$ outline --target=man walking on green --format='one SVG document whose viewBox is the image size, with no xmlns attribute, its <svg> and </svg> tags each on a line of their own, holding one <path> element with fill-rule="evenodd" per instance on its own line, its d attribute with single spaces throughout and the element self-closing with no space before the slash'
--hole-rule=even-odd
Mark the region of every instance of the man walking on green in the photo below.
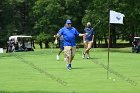
<svg viewBox="0 0 140 93">
<path fill-rule="evenodd" d="M 84 36 L 84 34 L 79 34 L 79 32 L 75 29 L 77 28 L 72 27 L 72 23 L 71 20 L 66 20 L 65 26 L 60 29 L 58 34 L 55 36 L 60 37 L 62 35 L 63 35 L 64 41 L 64 57 L 66 58 L 67 64 L 67 69 L 70 70 L 72 69 L 72 61 L 75 55 L 76 49 L 76 37 L 80 36 Z"/>
</svg>

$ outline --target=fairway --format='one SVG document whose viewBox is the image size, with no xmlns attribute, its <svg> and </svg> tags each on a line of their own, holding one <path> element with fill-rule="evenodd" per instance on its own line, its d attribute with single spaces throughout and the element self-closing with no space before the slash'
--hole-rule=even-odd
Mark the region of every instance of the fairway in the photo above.
<svg viewBox="0 0 140 93">
<path fill-rule="evenodd" d="M 64 61 L 63 57 L 63 53 L 61 54 L 60 59 L 58 62 L 56 59 L 56 55 L 58 51 L 58 49 L 37 49 L 36 48 L 34 52 L 24 52 L 8 53 L 0 54 L 0 93 L 55 93 L 139 93 L 140 89 L 139 90 L 140 84 L 140 54 L 132 53 L 131 52 L 131 48 L 121 48 L 111 49 L 110 56 L 110 62 L 109 79 L 107 79 L 107 72 L 106 68 L 107 64 L 107 48 L 96 48 L 91 50 L 91 59 L 82 59 L 82 49 L 78 49 L 74 58 L 72 66 L 73 70 L 67 70 L 66 68 L 66 64 Z"/>
</svg>

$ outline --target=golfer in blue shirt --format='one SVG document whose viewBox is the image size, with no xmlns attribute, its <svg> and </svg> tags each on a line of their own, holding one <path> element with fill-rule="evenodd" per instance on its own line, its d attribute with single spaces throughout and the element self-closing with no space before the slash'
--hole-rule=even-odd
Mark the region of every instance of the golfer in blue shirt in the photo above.
<svg viewBox="0 0 140 93">
<path fill-rule="evenodd" d="M 56 59 L 59 60 L 60 59 L 60 55 L 61 53 L 64 49 L 64 41 L 63 34 L 62 37 L 61 35 L 59 39 L 60 43 L 59 41 L 60 48 L 57 54 Z M 57 39 L 56 37 L 55 41 Z M 55 35 L 54 36 L 55 38 Z M 57 43 L 56 42 L 56 44 L 57 44 Z"/>
<path fill-rule="evenodd" d="M 90 57 L 90 56 L 89 52 L 93 44 L 94 38 L 94 31 L 92 27 L 91 28 L 91 24 L 92 23 L 88 22 L 86 28 L 85 26 L 84 33 L 87 34 L 83 37 L 83 41 L 85 49 L 83 53 L 82 58 L 85 58 L 86 53 L 87 55 L 87 59 L 91 58 Z"/>
<path fill-rule="evenodd" d="M 72 66 L 71 66 L 73 58 L 74 58 L 76 49 L 76 37 L 80 36 L 84 36 L 84 34 L 79 34 L 79 32 L 75 29 L 77 28 L 72 27 L 72 23 L 71 20 L 66 20 L 65 26 L 60 29 L 58 35 L 57 33 L 57 37 L 59 37 L 63 35 L 64 41 L 64 56 L 67 62 L 67 69 L 70 70 L 71 70 Z"/>
</svg>

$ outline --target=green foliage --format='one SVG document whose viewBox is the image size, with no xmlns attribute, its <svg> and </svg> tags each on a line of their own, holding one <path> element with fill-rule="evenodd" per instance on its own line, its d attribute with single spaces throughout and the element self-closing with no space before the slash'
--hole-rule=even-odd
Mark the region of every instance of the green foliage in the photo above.
<svg viewBox="0 0 140 93">
<path fill-rule="evenodd" d="M 62 8 L 58 2 L 57 4 L 57 0 L 53 1 L 55 0 L 38 0 L 33 7 L 33 13 L 35 17 L 35 22 L 34 29 L 39 31 L 40 32 L 50 33 L 54 33 L 58 30 L 60 25 L 58 23 L 62 22 L 61 21 L 61 16 L 62 16 L 61 12 L 63 11 L 63 6 Z"/>
<path fill-rule="evenodd" d="M 47 39 L 47 35 L 43 33 L 40 33 L 36 38 L 36 39 L 38 43 L 41 42 L 45 42 Z"/>
<path fill-rule="evenodd" d="M 52 42 L 49 42 L 48 44 L 50 49 L 51 48 L 52 49 L 57 47 L 57 45 Z"/>
<path fill-rule="evenodd" d="M 124 23 L 124 25 L 114 25 L 114 31 L 111 32 L 112 37 L 121 38 L 124 40 L 129 40 L 131 43 L 131 38 L 133 38 L 133 36 L 140 36 L 140 22 L 139 24 L 140 18 L 140 1 L 138 0 L 85 0 L 36 0 L 2 0 L 0 3 L 0 29 L 1 37 L 0 42 L 2 42 L 6 41 L 6 39 L 2 40 L 3 38 L 7 38 L 11 35 L 18 34 L 32 35 L 36 37 L 41 33 L 43 33 L 48 36 L 46 38 L 47 41 L 52 40 L 53 35 L 57 33 L 60 28 L 64 26 L 66 18 L 67 19 L 71 19 L 73 23 L 73 26 L 77 28 L 80 33 L 82 33 L 84 27 L 88 21 L 90 21 L 94 27 L 99 21 L 100 19 L 100 24 L 98 24 L 95 28 L 96 33 L 95 38 L 95 40 L 102 40 L 107 39 L 104 41 L 107 41 L 109 21 L 109 11 L 110 9 L 125 14 Z"/>
</svg>

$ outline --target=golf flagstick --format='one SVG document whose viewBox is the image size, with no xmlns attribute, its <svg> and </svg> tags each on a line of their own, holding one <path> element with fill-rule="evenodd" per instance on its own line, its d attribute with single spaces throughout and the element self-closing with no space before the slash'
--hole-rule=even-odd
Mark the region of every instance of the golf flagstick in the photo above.
<svg viewBox="0 0 140 93">
<path fill-rule="evenodd" d="M 109 59 L 110 59 L 109 51 L 110 52 L 110 31 L 112 27 L 112 24 L 123 24 L 123 17 L 125 17 L 125 15 L 121 13 L 109 9 L 109 37 L 108 38 L 109 38 L 109 42 L 108 42 L 108 65 L 107 65 L 107 78 L 109 78 Z M 117 19 L 118 16 L 120 19 Z M 121 19 L 121 20 L 120 20 Z"/>
<path fill-rule="evenodd" d="M 107 79 L 109 79 L 109 69 L 110 57 L 110 23 L 109 25 L 109 34 L 108 47 L 108 58 L 107 71 Z"/>
<path fill-rule="evenodd" d="M 110 24 L 111 26 L 110 22 L 109 20 L 109 27 L 108 38 L 108 58 L 107 71 L 107 79 L 109 79 L 109 69 L 110 57 Z M 109 11 L 109 19 L 110 21 L 110 9 Z"/>
</svg>

